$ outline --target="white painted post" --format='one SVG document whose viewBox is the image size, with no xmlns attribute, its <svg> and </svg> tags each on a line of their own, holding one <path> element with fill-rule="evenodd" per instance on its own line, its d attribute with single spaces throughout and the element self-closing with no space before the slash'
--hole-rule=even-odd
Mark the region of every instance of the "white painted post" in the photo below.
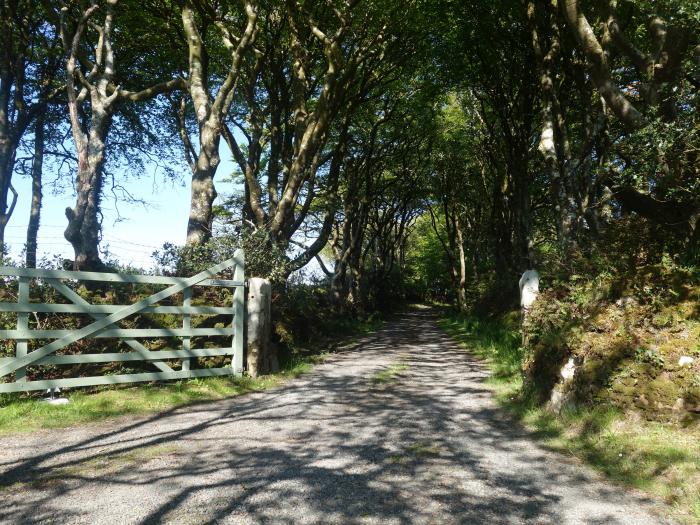
<svg viewBox="0 0 700 525">
<path fill-rule="evenodd" d="M 535 270 L 528 270 L 523 273 L 519 282 L 521 303 L 521 307 L 524 313 L 529 310 L 539 294 L 539 273 Z"/>
<path fill-rule="evenodd" d="M 247 334 L 246 355 L 249 374 L 253 377 L 270 372 L 270 340 L 271 318 L 271 285 L 269 281 L 262 278 L 250 278 L 248 282 L 247 309 Z"/>
<path fill-rule="evenodd" d="M 522 312 L 522 343 L 523 347 L 527 347 L 528 343 L 528 338 L 527 333 L 528 325 L 527 321 L 530 308 L 535 301 L 539 293 L 539 273 L 535 270 L 527 270 L 522 275 L 519 282 L 520 294 L 520 301 Z"/>
</svg>

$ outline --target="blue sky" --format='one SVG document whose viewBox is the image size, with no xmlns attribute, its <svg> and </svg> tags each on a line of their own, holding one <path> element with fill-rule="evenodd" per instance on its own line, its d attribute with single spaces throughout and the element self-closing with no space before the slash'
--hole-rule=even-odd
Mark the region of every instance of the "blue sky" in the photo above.
<svg viewBox="0 0 700 525">
<path fill-rule="evenodd" d="M 113 199 L 108 195 L 103 200 L 103 241 L 101 246 L 109 246 L 110 250 L 122 263 L 149 269 L 153 264 L 151 253 L 167 242 L 182 245 L 185 240 L 190 198 L 190 172 L 184 172 L 180 182 L 164 181 L 151 166 L 141 179 L 122 182 L 123 186 L 135 197 L 146 200 L 150 205 L 146 208 L 142 205 L 120 202 L 118 214 Z M 44 193 L 41 225 L 38 242 L 38 257 L 58 255 L 72 259 L 73 254 L 71 246 L 62 236 L 67 222 L 64 213 L 65 208 L 74 205 L 75 198 L 69 190 L 61 195 L 54 195 L 47 189 Z M 25 243 L 31 198 L 31 180 L 26 177 L 17 176 L 13 183 L 19 194 L 17 206 L 6 230 L 6 241 L 10 248 L 10 255 L 18 259 Z M 215 183 L 219 194 L 231 194 L 234 190 L 232 182 L 222 182 L 235 170 L 227 145 L 221 144 L 221 163 L 218 168 Z M 51 174 L 45 173 L 45 180 L 51 179 Z"/>
</svg>

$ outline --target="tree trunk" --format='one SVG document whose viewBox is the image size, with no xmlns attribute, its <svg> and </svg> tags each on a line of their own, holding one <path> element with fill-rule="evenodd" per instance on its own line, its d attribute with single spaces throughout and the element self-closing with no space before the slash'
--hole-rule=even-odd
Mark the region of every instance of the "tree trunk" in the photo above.
<svg viewBox="0 0 700 525">
<path fill-rule="evenodd" d="M 191 202 L 186 241 L 188 245 L 197 245 L 206 242 L 212 236 L 213 203 L 217 195 L 213 180 L 220 161 L 218 149 L 224 125 L 224 119 L 233 100 L 233 95 L 239 79 L 241 62 L 255 38 L 257 11 L 251 1 L 246 1 L 245 8 L 247 19 L 245 30 L 235 45 L 229 30 L 222 24 L 218 26 L 230 52 L 231 63 L 218 91 L 213 95 L 207 89 L 208 80 L 207 67 L 209 59 L 205 44 L 206 34 L 201 35 L 194 10 L 188 2 L 183 5 L 181 14 L 184 32 L 187 38 L 188 49 L 189 93 L 193 103 L 199 130 L 199 151 L 192 175 Z"/>
<path fill-rule="evenodd" d="M 14 165 L 15 156 L 14 149 L 9 143 L 9 137 L 8 140 L 1 140 L 0 143 L 0 255 L 4 253 L 5 241 L 5 229 L 14 210 L 17 200 L 17 194 L 11 183 L 11 177 Z M 14 196 L 8 206 L 8 197 L 11 192 Z"/>
<path fill-rule="evenodd" d="M 69 223 L 63 235 L 72 245 L 74 252 L 73 270 L 100 270 L 104 266 L 100 260 L 98 248 L 100 224 L 98 217 L 103 180 L 102 169 L 105 157 L 105 144 L 112 121 L 115 102 L 118 96 L 118 90 L 111 94 L 107 92 L 114 73 L 114 58 L 111 46 L 111 37 L 113 25 L 113 3 L 108 3 L 101 35 L 102 48 L 97 55 L 96 71 L 104 67 L 89 86 L 82 86 L 78 92 L 76 81 L 79 75 L 78 62 L 78 50 L 91 16 L 99 7 L 95 4 L 87 9 L 77 27 L 70 34 L 66 23 L 61 26 L 62 39 L 68 54 L 66 65 L 66 88 L 71 129 L 78 159 L 78 169 L 76 181 L 76 204 L 74 208 L 66 208 L 65 213 Z M 81 111 L 88 112 L 83 104 L 88 95 L 90 102 L 90 115 L 87 133 L 85 129 L 85 119 L 81 115 Z"/>
<path fill-rule="evenodd" d="M 103 182 L 103 169 L 107 139 L 118 103 L 123 100 L 138 102 L 150 99 L 157 95 L 182 87 L 182 79 L 174 79 L 154 85 L 140 91 L 128 91 L 115 84 L 115 59 L 112 39 L 114 30 L 117 0 L 109 0 L 105 2 L 91 2 L 76 20 L 70 20 L 64 11 L 55 12 L 50 2 L 43 2 L 52 19 L 56 21 L 66 55 L 65 70 L 65 84 L 70 125 L 78 161 L 76 188 L 76 206 L 65 210 L 68 224 L 63 236 L 73 245 L 74 254 L 73 269 L 101 269 L 105 267 L 100 260 L 98 247 L 100 235 L 100 204 Z M 94 48 L 94 64 L 83 55 L 86 48 Z M 105 13 L 101 24 L 93 19 L 98 11 Z M 90 41 L 94 33 L 98 35 L 96 46 Z M 92 35 L 87 31 L 92 28 Z"/>
<path fill-rule="evenodd" d="M 215 138 L 203 132 L 201 140 L 201 151 L 192 177 L 191 200 L 186 243 L 190 245 L 199 245 L 211 239 L 213 223 L 213 203 L 217 195 L 214 185 L 214 176 L 219 163 L 218 147 L 219 143 L 218 136 Z"/>
<path fill-rule="evenodd" d="M 555 16 L 543 6 L 538 6 L 533 0 L 528 3 L 528 12 L 535 60 L 540 74 L 540 90 L 544 105 L 542 116 L 542 126 L 538 148 L 543 158 L 551 183 L 550 191 L 554 208 L 558 243 L 564 253 L 570 253 L 575 244 L 575 237 L 573 229 L 575 222 L 570 204 L 571 199 L 570 188 L 570 170 L 565 167 L 570 165 L 571 157 L 566 121 L 559 100 L 558 82 L 555 73 L 560 66 L 561 46 L 558 27 Z M 541 37 L 536 14 L 538 9 L 543 9 L 547 20 Z M 542 47 L 549 40 L 548 48 Z M 541 38 L 547 34 L 549 38 Z"/>
<path fill-rule="evenodd" d="M 514 269 L 521 270 L 528 269 L 530 265 L 531 231 L 529 175 L 527 171 L 527 152 L 525 149 L 522 153 L 522 164 L 517 164 L 511 167 L 512 175 L 513 197 L 514 205 L 510 211 L 513 215 L 514 239 L 513 261 Z"/>
<path fill-rule="evenodd" d="M 360 284 L 363 278 L 361 266 L 357 260 L 350 263 L 350 280 L 348 284 L 348 289 L 347 302 L 355 311 L 359 313 L 363 312 L 365 303 L 360 286 Z"/>
<path fill-rule="evenodd" d="M 44 118 L 43 114 L 40 114 L 35 124 L 34 145 L 34 152 L 32 164 L 32 195 L 30 215 L 27 231 L 26 254 L 26 266 L 29 268 L 35 268 L 37 259 L 37 239 L 40 222 L 40 218 L 42 203 L 42 178 L 43 162 L 45 141 Z"/>
<path fill-rule="evenodd" d="M 630 186 L 609 186 L 616 199 L 625 211 L 632 211 L 643 217 L 672 231 L 686 234 L 689 238 L 693 236 L 698 228 L 700 213 L 700 201 L 696 200 L 685 202 L 666 200 L 660 200 L 649 194 L 643 193 Z"/>
<path fill-rule="evenodd" d="M 340 306 L 347 293 L 347 264 L 341 259 L 336 259 L 334 267 L 333 276 L 331 280 L 331 296 L 333 303 Z"/>
<path fill-rule="evenodd" d="M 330 295 L 332 302 L 336 305 L 340 305 L 345 292 L 345 288 L 347 265 L 345 256 L 348 244 L 346 230 L 344 221 L 343 226 L 343 232 L 342 237 L 336 226 L 333 233 L 331 245 L 334 256 L 334 266 L 330 286 Z"/>
<path fill-rule="evenodd" d="M 100 170 L 88 165 L 78 172 L 77 183 L 77 201 L 74 208 L 66 208 L 65 213 L 68 220 L 68 225 L 63 235 L 71 244 L 74 251 L 73 269 L 78 270 L 99 270 L 104 266 L 99 257 L 99 238 L 100 222 L 98 218 L 103 179 Z"/>
<path fill-rule="evenodd" d="M 464 312 L 467 310 L 467 301 L 466 288 L 467 270 L 466 257 L 464 247 L 464 241 L 459 218 L 459 214 L 455 212 L 455 221 L 457 241 L 457 245 L 459 257 L 460 271 L 459 275 L 458 298 L 458 304 L 461 311 Z"/>
<path fill-rule="evenodd" d="M 362 244 L 364 237 L 366 222 L 366 215 L 356 200 L 351 204 L 346 204 L 342 235 L 342 246 L 338 251 L 331 287 L 334 300 L 339 306 L 344 304 L 354 307 L 361 304 L 358 285 L 361 274 L 361 268 Z"/>
<path fill-rule="evenodd" d="M 631 129 L 640 128 L 644 123 L 644 117 L 625 96 L 622 91 L 613 80 L 606 55 L 587 19 L 579 7 L 577 0 L 565 0 L 560 4 L 564 19 L 582 49 L 590 67 L 591 80 L 612 111 L 624 125 Z"/>
<path fill-rule="evenodd" d="M 93 100 L 93 107 L 92 124 L 86 145 L 79 154 L 78 171 L 76 183 L 77 198 L 75 208 L 66 208 L 65 213 L 68 220 L 68 225 L 63 235 L 71 244 L 74 251 L 74 257 L 73 266 L 75 270 L 100 270 L 104 268 L 99 255 L 99 246 L 101 224 L 99 219 L 103 182 L 103 175 L 102 170 L 104 162 L 105 139 L 111 126 L 112 118 L 111 113 L 101 109 L 97 104 L 98 100 Z"/>
</svg>

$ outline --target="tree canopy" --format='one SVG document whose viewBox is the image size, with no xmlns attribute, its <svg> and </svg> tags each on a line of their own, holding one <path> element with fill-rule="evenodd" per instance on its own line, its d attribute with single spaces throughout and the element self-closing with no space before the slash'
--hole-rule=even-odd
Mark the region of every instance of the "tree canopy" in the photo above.
<svg viewBox="0 0 700 525">
<path fill-rule="evenodd" d="M 100 268 L 101 206 L 105 178 L 140 173 L 151 158 L 167 159 L 169 173 L 192 181 L 186 246 L 178 251 L 182 264 L 220 252 L 224 245 L 242 245 L 265 254 L 253 271 L 281 281 L 316 259 L 325 273 L 338 308 L 363 309 L 393 296 L 441 296 L 467 308 L 477 297 L 512 302 L 518 274 L 535 267 L 563 276 L 596 268 L 657 261 L 666 256 L 686 265 L 698 263 L 700 180 L 698 169 L 698 91 L 700 84 L 699 6 L 693 1 L 654 2 L 559 0 L 551 2 L 424 0 L 325 0 L 316 2 L 237 0 L 182 1 L 78 0 L 57 3 L 4 0 L 0 5 L 2 51 L 0 67 L 0 235 L 11 218 L 15 203 L 13 176 L 31 175 L 36 184 L 33 226 L 28 233 L 28 264 L 35 264 L 42 171 L 59 169 L 50 154 L 62 148 L 76 192 L 75 206 L 66 210 L 65 238 L 74 248 L 74 268 Z M 224 144 L 231 153 L 243 190 L 240 195 L 217 198 L 216 183 Z"/>
</svg>

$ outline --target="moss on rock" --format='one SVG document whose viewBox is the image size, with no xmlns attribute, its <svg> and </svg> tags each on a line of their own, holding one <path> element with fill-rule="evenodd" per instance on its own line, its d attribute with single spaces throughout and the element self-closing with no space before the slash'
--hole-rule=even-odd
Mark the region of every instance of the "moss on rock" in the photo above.
<svg viewBox="0 0 700 525">
<path fill-rule="evenodd" d="M 661 421 L 695 421 L 700 411 L 700 276 L 690 271 L 654 265 L 641 268 L 634 274 L 614 278 L 582 279 L 564 289 L 543 292 L 528 320 L 528 343 L 523 368 L 526 389 L 537 393 L 540 401 L 545 403 L 556 385 L 562 381 L 561 368 L 572 357 L 577 364 L 573 379 L 556 387 L 575 403 L 606 404 L 626 410 L 638 411 L 643 419 Z M 692 365 L 678 366 L 680 356 L 695 356 Z"/>
</svg>

